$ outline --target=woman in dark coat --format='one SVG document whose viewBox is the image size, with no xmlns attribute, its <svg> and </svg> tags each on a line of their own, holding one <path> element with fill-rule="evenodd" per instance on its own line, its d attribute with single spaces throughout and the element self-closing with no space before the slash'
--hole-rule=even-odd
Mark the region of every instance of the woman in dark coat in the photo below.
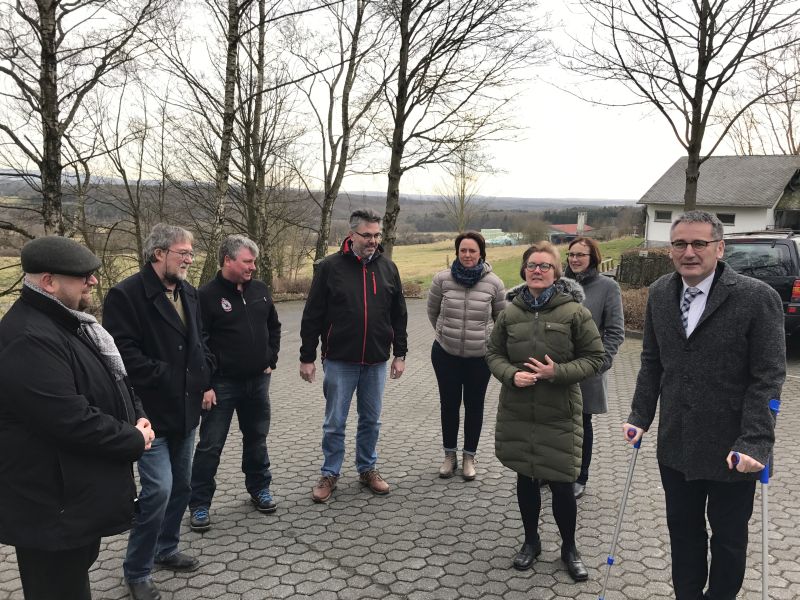
<svg viewBox="0 0 800 600">
<path fill-rule="evenodd" d="M 582 581 L 589 578 L 576 547 L 575 540 L 577 507 L 572 487 L 580 471 L 582 436 L 582 402 L 578 382 L 597 373 L 603 362 L 604 353 L 600 335 L 589 311 L 580 304 L 584 296 L 580 285 L 569 279 L 562 279 L 558 250 L 548 242 L 538 242 L 524 252 L 520 274 L 526 282 L 508 293 L 509 305 L 499 316 L 489 341 L 487 359 L 491 371 L 502 383 L 496 429 L 496 455 L 502 463 L 517 473 L 517 496 L 526 538 L 513 563 L 514 569 L 528 570 L 541 550 L 538 523 L 541 501 L 538 479 L 550 481 L 554 517 L 561 536 L 561 557 L 574 581 Z"/>
<path fill-rule="evenodd" d="M 598 374 L 588 378 L 580 383 L 583 401 L 583 423 L 584 435 L 581 470 L 577 480 L 574 485 L 574 492 L 576 499 L 582 497 L 587 483 L 592 454 L 593 442 L 592 414 L 605 414 L 608 410 L 607 394 L 608 373 L 619 347 L 624 340 L 624 319 L 622 302 L 619 285 L 613 279 L 598 274 L 598 267 L 602 260 L 598 243 L 591 238 L 579 237 L 570 243 L 568 253 L 568 265 L 565 272 L 566 277 L 575 279 L 583 288 L 585 295 L 584 305 L 589 309 L 601 335 L 605 353 L 603 364 Z"/>
</svg>

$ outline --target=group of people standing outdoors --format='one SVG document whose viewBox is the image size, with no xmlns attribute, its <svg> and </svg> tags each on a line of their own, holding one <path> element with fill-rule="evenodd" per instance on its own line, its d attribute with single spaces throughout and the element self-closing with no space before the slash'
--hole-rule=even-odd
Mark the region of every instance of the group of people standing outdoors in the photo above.
<svg viewBox="0 0 800 600">
<path fill-rule="evenodd" d="M 462 475 L 465 480 L 475 479 L 475 458 L 484 415 L 484 398 L 491 374 L 502 383 L 496 426 L 495 451 L 500 461 L 517 473 L 517 498 L 524 529 L 524 543 L 512 563 L 517 570 L 529 570 L 542 549 L 538 532 L 542 484 L 550 486 L 554 516 L 562 539 L 561 557 L 574 581 L 587 580 L 588 574 L 576 546 L 577 499 L 583 496 L 588 478 L 592 444 L 591 414 L 607 412 L 607 372 L 625 335 L 620 289 L 615 281 L 597 273 L 602 258 L 596 240 L 579 236 L 569 244 L 567 278 L 563 278 L 559 250 L 547 241 L 534 244 L 523 253 L 520 276 L 524 283 L 507 291 L 486 260 L 486 242 L 478 232 L 465 232 L 455 239 L 456 258 L 449 269 L 434 275 L 426 308 L 435 332 L 431 360 L 439 385 L 444 459 L 438 476 L 452 478 L 458 466 L 457 443 L 460 404 L 464 405 Z"/>
<path fill-rule="evenodd" d="M 228 236 L 219 249 L 217 277 L 197 290 L 185 280 L 194 256 L 190 231 L 160 223 L 145 241 L 141 270 L 107 291 L 101 325 L 88 311 L 100 261 L 84 246 L 63 237 L 42 237 L 27 243 L 22 249 L 23 291 L 0 325 L 0 542 L 15 546 L 25 600 L 91 599 L 88 571 L 98 556 L 101 537 L 130 531 L 123 572 L 132 600 L 160 600 L 151 573 L 155 565 L 180 572 L 198 570 L 200 561 L 179 549 L 181 522 L 188 506 L 192 531 L 212 528 L 216 471 L 235 412 L 242 435 L 242 469 L 251 503 L 262 514 L 276 511 L 267 441 L 270 424 L 269 386 L 280 352 L 281 325 L 267 286 L 254 278 L 259 247 L 243 235 Z M 593 415 L 608 411 L 608 373 L 625 334 L 621 296 L 616 282 L 598 272 L 602 257 L 596 240 L 579 236 L 569 244 L 565 270 L 558 247 L 538 241 L 523 252 L 519 274 L 524 283 L 507 290 L 486 260 L 486 242 L 478 232 L 458 235 L 452 267 L 434 276 L 426 305 L 435 334 L 430 360 L 438 382 L 444 459 L 438 477 L 474 480 L 488 384 L 493 375 L 501 384 L 495 432 L 495 454 L 516 476 L 516 493 L 525 537 L 510 566 L 529 570 L 542 550 L 539 528 L 542 488 L 549 488 L 561 543 L 560 556 L 571 579 L 584 582 L 589 574 L 576 545 L 577 501 L 586 493 L 593 448 Z M 625 439 L 634 444 L 651 425 L 660 401 L 658 457 L 666 499 L 676 599 L 733 600 L 742 584 L 756 473 L 766 464 L 774 442 L 774 422 L 767 403 L 779 395 L 785 372 L 782 307 L 776 292 L 764 284 L 732 272 L 723 261 L 722 223 L 712 215 L 695 210 L 680 217 L 671 228 L 671 255 L 676 272 L 653 284 L 647 310 L 641 366 Z M 407 312 L 398 268 L 381 252 L 381 217 L 369 210 L 357 210 L 350 216 L 350 232 L 338 252 L 318 263 L 301 321 L 300 377 L 313 383 L 320 342 L 325 403 L 321 448 L 324 460 L 310 499 L 328 503 L 336 490 L 344 462 L 346 421 L 355 394 L 358 417 L 355 464 L 360 484 L 376 495 L 388 495 L 392 485 L 379 473 L 377 449 L 385 378 L 403 375 L 407 351 Z M 706 509 L 712 530 L 710 578 L 707 557 Z M 458 448 L 461 405 L 464 411 L 463 446 Z M 133 476 L 133 462 L 138 462 L 139 494 Z"/>
</svg>

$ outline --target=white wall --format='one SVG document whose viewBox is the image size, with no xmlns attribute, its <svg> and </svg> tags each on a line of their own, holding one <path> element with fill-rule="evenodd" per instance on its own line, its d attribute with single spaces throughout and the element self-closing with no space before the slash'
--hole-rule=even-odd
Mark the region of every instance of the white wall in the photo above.
<svg viewBox="0 0 800 600">
<path fill-rule="evenodd" d="M 735 225 L 731 226 L 726 225 L 724 228 L 725 234 L 748 231 L 761 230 L 774 225 L 774 214 L 772 209 L 756 208 L 710 207 L 699 206 L 698 209 L 716 213 L 736 213 Z M 646 241 L 651 242 L 668 242 L 671 224 L 683 211 L 683 205 L 647 205 L 647 222 Z M 670 222 L 655 221 L 655 210 L 662 211 L 672 211 Z"/>
</svg>

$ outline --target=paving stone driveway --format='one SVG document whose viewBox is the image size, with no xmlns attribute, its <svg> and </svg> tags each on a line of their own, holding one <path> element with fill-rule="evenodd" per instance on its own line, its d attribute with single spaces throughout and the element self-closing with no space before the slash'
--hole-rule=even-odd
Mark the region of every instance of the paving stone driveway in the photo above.
<svg viewBox="0 0 800 600">
<path fill-rule="evenodd" d="M 184 530 L 183 546 L 202 560 L 202 569 L 190 575 L 159 571 L 153 574 L 165 600 L 301 598 L 333 599 L 388 598 L 416 600 L 469 598 L 494 599 L 596 599 L 600 593 L 606 560 L 631 451 L 620 440 L 620 429 L 633 391 L 641 347 L 639 339 L 626 340 L 612 372 L 610 412 L 595 419 L 595 457 L 586 496 L 579 501 L 578 545 L 590 570 L 590 581 L 574 585 L 560 564 L 558 536 L 551 514 L 549 492 L 544 494 L 542 529 L 543 553 L 530 572 L 517 573 L 509 565 L 523 538 L 516 502 L 514 473 L 502 467 L 493 455 L 494 418 L 499 388 L 493 379 L 487 394 L 486 419 L 478 455 L 478 478 L 472 482 L 436 477 L 441 455 L 437 390 L 429 359 L 432 336 L 423 301 L 409 299 L 411 348 L 406 372 L 400 380 L 387 382 L 379 450 L 381 471 L 394 488 L 388 497 L 374 497 L 359 485 L 354 466 L 355 409 L 351 414 L 345 467 L 333 500 L 327 505 L 313 505 L 309 496 L 321 462 L 320 440 L 323 407 L 320 376 L 315 384 L 303 383 L 297 374 L 301 302 L 277 305 L 284 330 L 280 363 L 272 382 L 272 428 L 269 440 L 278 510 L 274 515 L 261 515 L 250 506 L 240 470 L 241 445 L 238 431 L 232 432 L 223 457 L 212 514 L 213 528 L 203 535 Z M 672 598 L 663 502 L 651 434 L 643 443 L 606 600 Z M 795 443 L 800 424 L 794 401 L 800 390 L 800 361 L 792 357 L 779 424 L 776 474 L 770 486 L 771 545 L 771 599 L 800 599 L 800 507 L 800 450 Z M 126 536 L 106 539 L 91 576 L 94 599 L 127 598 L 120 576 Z M 757 512 L 752 522 L 749 567 L 741 599 L 761 598 L 760 492 L 756 495 Z M 13 549 L 0 545 L 0 599 L 22 600 Z"/>
</svg>

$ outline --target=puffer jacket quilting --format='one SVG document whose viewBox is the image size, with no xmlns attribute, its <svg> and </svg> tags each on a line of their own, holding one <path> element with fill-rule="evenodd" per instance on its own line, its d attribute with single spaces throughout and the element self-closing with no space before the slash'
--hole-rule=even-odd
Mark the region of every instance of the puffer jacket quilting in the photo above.
<svg viewBox="0 0 800 600">
<path fill-rule="evenodd" d="M 449 269 L 438 273 L 434 276 L 428 296 L 427 307 L 428 317 L 435 330 L 435 339 L 449 355 L 464 357 L 485 357 L 487 343 L 497 317 L 506 305 L 503 282 L 492 271 L 491 265 L 484 263 L 484 271 L 480 280 L 473 287 L 467 287 L 458 283 L 453 277 Z"/>
</svg>

